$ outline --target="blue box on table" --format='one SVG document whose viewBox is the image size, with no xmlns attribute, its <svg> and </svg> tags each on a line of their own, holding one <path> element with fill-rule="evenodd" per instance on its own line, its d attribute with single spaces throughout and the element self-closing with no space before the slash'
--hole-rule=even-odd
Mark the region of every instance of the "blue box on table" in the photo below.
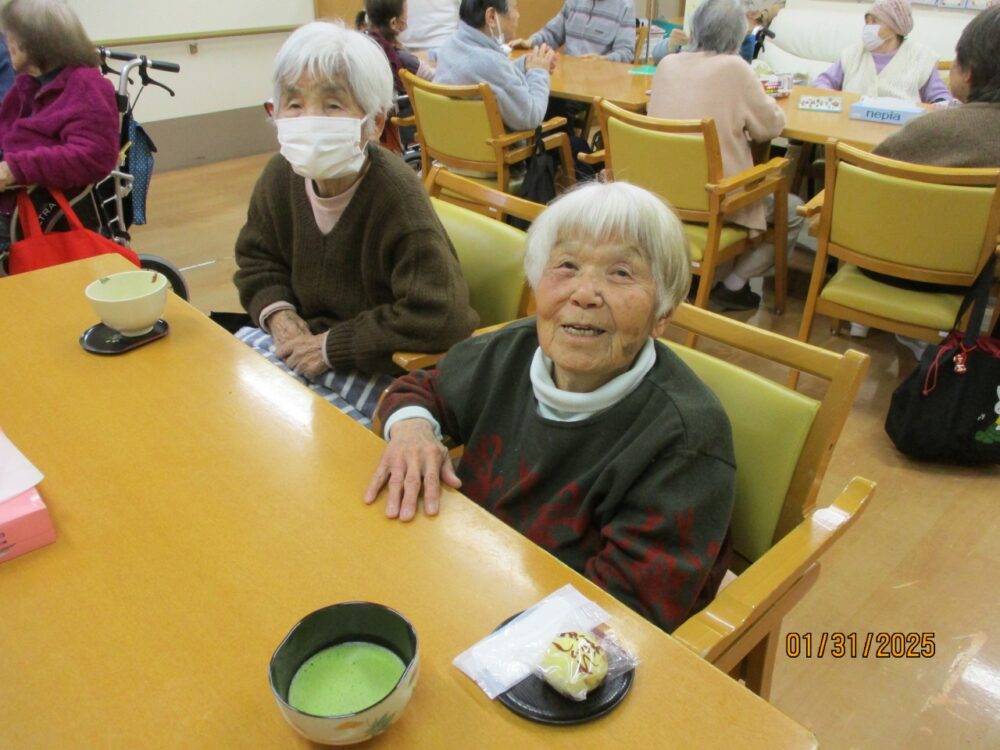
<svg viewBox="0 0 1000 750">
<path fill-rule="evenodd" d="M 849 113 L 849 118 L 867 121 L 901 125 L 909 120 L 924 114 L 925 110 L 917 104 L 906 100 L 886 97 L 863 97 L 851 105 Z"/>
</svg>

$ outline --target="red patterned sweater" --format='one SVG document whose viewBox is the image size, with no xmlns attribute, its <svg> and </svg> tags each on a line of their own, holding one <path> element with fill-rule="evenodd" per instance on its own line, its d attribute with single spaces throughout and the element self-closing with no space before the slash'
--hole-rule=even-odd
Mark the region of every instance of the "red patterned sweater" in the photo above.
<svg viewBox="0 0 1000 750">
<path fill-rule="evenodd" d="M 612 408 L 580 421 L 562 422 L 540 417 L 528 372 L 538 343 L 533 319 L 455 345 L 437 370 L 417 372 L 396 381 L 380 409 L 383 420 L 402 406 L 420 405 L 428 409 L 440 423 L 443 433 L 467 446 L 457 470 L 466 495 L 668 632 L 713 598 L 729 555 L 720 554 L 727 536 L 734 501 L 735 465 L 729 421 L 715 395 L 665 346 L 657 342 L 655 365 L 638 387 Z"/>
</svg>

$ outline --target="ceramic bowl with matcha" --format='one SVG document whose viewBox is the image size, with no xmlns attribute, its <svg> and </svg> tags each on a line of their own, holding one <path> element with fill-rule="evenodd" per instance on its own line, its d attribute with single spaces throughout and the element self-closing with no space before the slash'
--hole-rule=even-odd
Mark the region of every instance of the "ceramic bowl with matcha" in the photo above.
<svg viewBox="0 0 1000 750">
<path fill-rule="evenodd" d="M 269 673 L 271 689 L 286 720 L 305 737 L 316 742 L 333 745 L 355 744 L 381 733 L 397 719 L 409 701 L 417 682 L 419 667 L 418 639 L 412 625 L 398 612 L 383 605 L 367 602 L 346 602 L 329 606 L 311 613 L 293 627 L 272 656 Z"/>
</svg>

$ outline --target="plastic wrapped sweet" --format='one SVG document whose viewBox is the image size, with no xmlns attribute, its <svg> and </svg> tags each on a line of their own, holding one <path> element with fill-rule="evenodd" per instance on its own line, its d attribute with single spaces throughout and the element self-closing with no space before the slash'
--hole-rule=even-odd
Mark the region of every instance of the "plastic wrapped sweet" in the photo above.
<svg viewBox="0 0 1000 750">
<path fill-rule="evenodd" d="M 545 681 L 560 693 L 575 700 L 584 700 L 588 693 L 600 685 L 608 673 L 608 659 L 604 648 L 593 638 L 586 634 L 573 631 L 561 633 L 553 639 L 543 657 L 540 670 Z"/>
</svg>

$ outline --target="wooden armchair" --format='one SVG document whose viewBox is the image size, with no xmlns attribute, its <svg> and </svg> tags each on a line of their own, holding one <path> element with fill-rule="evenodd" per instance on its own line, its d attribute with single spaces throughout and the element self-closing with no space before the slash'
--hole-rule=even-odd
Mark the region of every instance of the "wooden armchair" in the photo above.
<svg viewBox="0 0 1000 750">
<path fill-rule="evenodd" d="M 529 158 L 533 152 L 534 131 L 506 131 L 493 92 L 486 83 L 458 86 L 446 86 L 425 81 L 405 71 L 399 72 L 413 109 L 418 141 L 420 145 L 422 174 L 429 174 L 433 161 L 454 169 L 488 175 L 474 180 L 504 193 L 512 190 L 511 166 Z M 568 134 L 554 131 L 566 125 L 566 118 L 556 117 L 542 123 L 542 132 L 551 134 L 543 138 L 546 149 L 558 151 L 566 181 L 575 183 L 575 172 Z"/>
<path fill-rule="evenodd" d="M 789 367 L 809 372 L 828 384 L 822 398 L 814 399 L 731 362 L 679 344 L 666 342 L 719 397 L 732 423 L 737 465 L 736 501 L 731 530 L 736 557 L 733 568 L 738 578 L 720 591 L 713 603 L 674 630 L 673 636 L 723 670 L 744 679 L 748 687 L 766 698 L 783 616 L 801 599 L 818 577 L 818 559 L 860 515 L 874 491 L 874 483 L 856 477 L 828 508 L 813 509 L 828 463 L 869 364 L 868 356 L 851 349 L 842 355 L 805 344 L 684 303 L 675 313 L 670 326 L 738 352 L 750 353 L 764 360 L 762 368 L 781 378 Z"/>
<path fill-rule="evenodd" d="M 831 332 L 836 333 L 843 319 L 935 343 L 951 329 L 963 296 L 961 292 L 921 291 L 888 284 L 863 273 L 861 269 L 909 281 L 970 287 L 996 247 L 1000 228 L 1000 169 L 956 169 L 910 164 L 872 155 L 832 139 L 826 147 L 825 191 L 798 210 L 807 217 L 819 216 L 817 250 L 799 336 L 803 342 L 809 339 L 816 314 L 826 314 L 832 318 Z M 834 276 L 827 278 L 827 261 L 831 256 L 841 262 Z M 995 325 L 1000 309 L 997 305 L 992 321 Z"/>
<path fill-rule="evenodd" d="M 605 162 L 609 178 L 623 180 L 644 187 L 667 201 L 684 223 L 690 245 L 693 272 L 701 278 L 694 305 L 707 307 L 717 268 L 762 241 L 771 240 L 775 246 L 775 312 L 782 312 L 786 302 L 787 276 L 787 206 L 788 182 L 785 173 L 788 160 L 778 157 L 731 177 L 723 178 L 721 153 L 714 119 L 670 120 L 653 118 L 627 111 L 605 100 L 594 103 L 598 110 L 604 150 L 579 157 L 591 163 Z M 765 235 L 752 239 L 747 229 L 725 223 L 732 212 L 761 200 L 768 195 L 774 195 L 775 209 L 773 225 Z"/>
<path fill-rule="evenodd" d="M 541 212 L 543 206 L 499 192 L 467 178 L 452 174 L 437 164 L 427 174 L 425 185 L 431 196 L 431 201 L 458 255 L 470 293 L 470 305 L 479 313 L 481 327 L 493 326 L 526 316 L 532 305 L 530 290 L 524 277 L 523 262 L 526 233 L 497 219 L 506 213 L 532 222 Z M 418 353 L 396 352 L 392 361 L 407 371 L 432 367 L 444 353 Z"/>
</svg>

